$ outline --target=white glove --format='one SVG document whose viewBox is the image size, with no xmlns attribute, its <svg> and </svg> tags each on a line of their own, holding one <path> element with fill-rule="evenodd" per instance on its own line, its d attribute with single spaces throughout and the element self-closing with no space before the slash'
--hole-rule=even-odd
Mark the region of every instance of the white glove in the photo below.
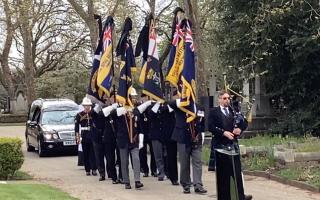
<svg viewBox="0 0 320 200">
<path fill-rule="evenodd" d="M 151 110 L 155 113 L 157 113 L 157 111 L 158 111 L 160 106 L 160 102 L 157 102 L 152 108 Z"/>
<path fill-rule="evenodd" d="M 168 105 L 166 106 L 168 107 L 170 113 L 173 111 L 175 110 L 173 109 Z"/>
<path fill-rule="evenodd" d="M 117 103 L 113 103 L 111 106 L 115 109 L 119 107 L 119 104 Z"/>
<path fill-rule="evenodd" d="M 142 149 L 144 145 L 143 146 L 144 139 L 144 135 L 143 134 L 139 134 L 139 149 Z"/>
<path fill-rule="evenodd" d="M 205 134 L 204 132 L 201 132 L 202 142 L 202 146 L 204 144 Z"/>
<path fill-rule="evenodd" d="M 125 107 L 121 107 L 116 109 L 117 113 L 117 115 L 118 117 L 126 114 L 127 113 L 127 109 Z"/>
<path fill-rule="evenodd" d="M 150 101 L 152 100 L 149 100 L 145 102 L 138 106 L 137 108 L 139 111 L 141 115 L 147 108 L 148 107 L 150 106 L 152 102 Z"/>
<path fill-rule="evenodd" d="M 110 114 L 114 109 L 112 106 L 108 106 L 104 108 L 103 107 L 102 111 L 105 117 L 108 117 Z"/>
<path fill-rule="evenodd" d="M 99 113 L 101 110 L 101 106 L 98 104 L 96 104 L 94 108 L 93 107 L 94 112 Z"/>
<path fill-rule="evenodd" d="M 176 99 L 176 104 L 178 108 L 180 105 L 180 99 Z"/>
</svg>

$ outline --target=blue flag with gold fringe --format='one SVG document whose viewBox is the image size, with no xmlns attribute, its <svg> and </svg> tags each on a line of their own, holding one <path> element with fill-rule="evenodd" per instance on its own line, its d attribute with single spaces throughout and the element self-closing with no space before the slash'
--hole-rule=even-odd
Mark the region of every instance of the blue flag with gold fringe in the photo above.
<svg viewBox="0 0 320 200">
<path fill-rule="evenodd" d="M 132 87 L 132 79 L 131 72 L 136 70 L 135 60 L 133 52 L 133 49 L 131 41 L 129 37 L 129 33 L 132 29 L 132 22 L 130 18 L 128 17 L 125 21 L 120 39 L 117 46 L 116 53 L 117 51 L 117 56 L 121 57 L 120 69 L 119 84 L 116 98 L 118 102 L 124 105 L 124 106 L 128 106 L 133 107 L 133 103 L 132 102 L 129 94 L 131 93 Z"/>
<path fill-rule="evenodd" d="M 90 76 L 89 83 L 87 90 L 87 93 L 89 97 L 91 97 L 92 100 L 96 102 L 104 102 L 103 97 L 105 94 L 103 90 L 98 86 L 97 81 L 98 71 L 100 64 L 100 60 L 102 52 L 103 45 L 102 40 L 102 36 L 101 32 L 97 43 L 97 47 L 94 53 L 92 68 Z M 99 21 L 99 26 L 101 26 L 101 21 Z"/>
<path fill-rule="evenodd" d="M 168 70 L 166 78 L 167 82 L 168 81 L 173 85 L 177 87 L 178 87 L 178 84 L 183 67 L 184 57 L 184 42 L 183 33 L 180 27 L 181 23 L 176 24 L 176 29 L 174 37 L 172 43 L 169 56 L 169 61 Z"/>
<path fill-rule="evenodd" d="M 110 94 L 110 91 L 112 87 L 113 73 L 113 49 L 112 44 L 113 46 L 112 38 L 113 20 L 114 19 L 110 16 L 109 15 L 105 23 L 104 31 L 102 37 L 102 47 L 100 63 L 97 75 L 97 84 L 100 89 L 105 93 L 106 93 L 109 98 Z"/>
<path fill-rule="evenodd" d="M 173 85 L 179 88 L 180 83 L 179 82 L 181 73 L 183 68 L 184 56 L 184 39 L 182 29 L 182 23 L 183 15 L 184 11 L 179 7 L 177 7 L 174 12 L 175 15 L 174 18 L 172 26 L 172 42 L 169 55 L 169 60 L 167 69 L 167 73 L 166 80 L 170 82 Z"/>
<path fill-rule="evenodd" d="M 144 85 L 143 86 L 143 90 L 142 92 L 153 99 L 162 102 L 164 102 L 163 95 L 161 88 L 160 68 L 159 63 L 159 55 L 157 45 L 157 36 L 154 23 L 154 19 L 152 18 L 150 19 L 149 32 L 148 52 L 147 63 L 146 61 L 140 73 L 139 82 Z"/>
<path fill-rule="evenodd" d="M 180 109 L 187 113 L 187 122 L 191 122 L 196 116 L 196 104 L 195 106 L 196 98 L 196 93 L 195 68 L 195 64 L 194 45 L 193 41 L 191 28 L 191 24 L 189 20 L 185 20 L 184 26 L 186 31 L 185 36 L 185 52 L 183 69 L 181 75 L 181 81 L 182 85 L 180 101 Z"/>
</svg>

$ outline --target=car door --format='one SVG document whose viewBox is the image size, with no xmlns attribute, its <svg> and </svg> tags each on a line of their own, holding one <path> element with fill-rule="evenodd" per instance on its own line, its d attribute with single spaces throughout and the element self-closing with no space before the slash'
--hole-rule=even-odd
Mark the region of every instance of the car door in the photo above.
<svg viewBox="0 0 320 200">
<path fill-rule="evenodd" d="M 31 121 L 28 126 L 29 131 L 28 135 L 29 133 L 30 139 L 29 137 L 29 142 L 30 142 L 32 146 L 37 147 L 37 143 L 39 128 L 39 121 L 41 112 L 40 109 L 36 109 L 34 113 Z"/>
</svg>

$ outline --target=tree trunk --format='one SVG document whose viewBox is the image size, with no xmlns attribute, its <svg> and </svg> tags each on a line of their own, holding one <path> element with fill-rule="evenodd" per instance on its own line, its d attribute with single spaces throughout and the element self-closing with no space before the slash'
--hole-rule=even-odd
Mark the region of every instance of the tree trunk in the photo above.
<svg viewBox="0 0 320 200">
<path fill-rule="evenodd" d="M 30 18 L 29 11 L 32 6 L 32 0 L 25 0 L 21 1 L 18 1 L 19 11 L 19 18 L 21 34 L 23 39 L 24 58 L 23 60 L 25 72 L 25 79 L 27 91 L 27 102 L 30 106 L 32 102 L 35 98 L 34 79 L 34 74 L 35 72 L 33 64 L 32 53 L 32 30 L 31 25 L 29 20 Z"/>
<path fill-rule="evenodd" d="M 10 51 L 12 44 L 13 36 L 15 28 L 11 21 L 12 13 L 8 4 L 8 1 L 4 0 L 3 2 L 5 15 L 6 17 L 6 26 L 7 28 L 6 37 L 3 50 L 0 59 L 0 61 L 2 69 L 3 81 L 3 85 L 6 89 L 10 98 L 14 98 L 14 88 L 11 71 L 9 67 L 9 63 L 8 60 Z"/>
<path fill-rule="evenodd" d="M 195 47 L 196 70 L 197 93 L 197 97 L 206 96 L 206 79 L 204 71 L 204 61 L 202 45 L 201 44 L 202 32 L 199 25 L 198 12 L 198 8 L 197 1 L 195 0 L 184 0 L 186 14 L 191 21 L 192 23 L 193 36 Z"/>
</svg>

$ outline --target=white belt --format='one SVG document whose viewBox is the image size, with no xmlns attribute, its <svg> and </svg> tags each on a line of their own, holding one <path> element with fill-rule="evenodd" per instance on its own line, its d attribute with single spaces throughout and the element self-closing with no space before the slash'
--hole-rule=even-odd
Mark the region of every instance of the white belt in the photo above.
<svg viewBox="0 0 320 200">
<path fill-rule="evenodd" d="M 90 127 L 82 127 L 79 129 L 89 131 L 90 129 Z"/>
</svg>

